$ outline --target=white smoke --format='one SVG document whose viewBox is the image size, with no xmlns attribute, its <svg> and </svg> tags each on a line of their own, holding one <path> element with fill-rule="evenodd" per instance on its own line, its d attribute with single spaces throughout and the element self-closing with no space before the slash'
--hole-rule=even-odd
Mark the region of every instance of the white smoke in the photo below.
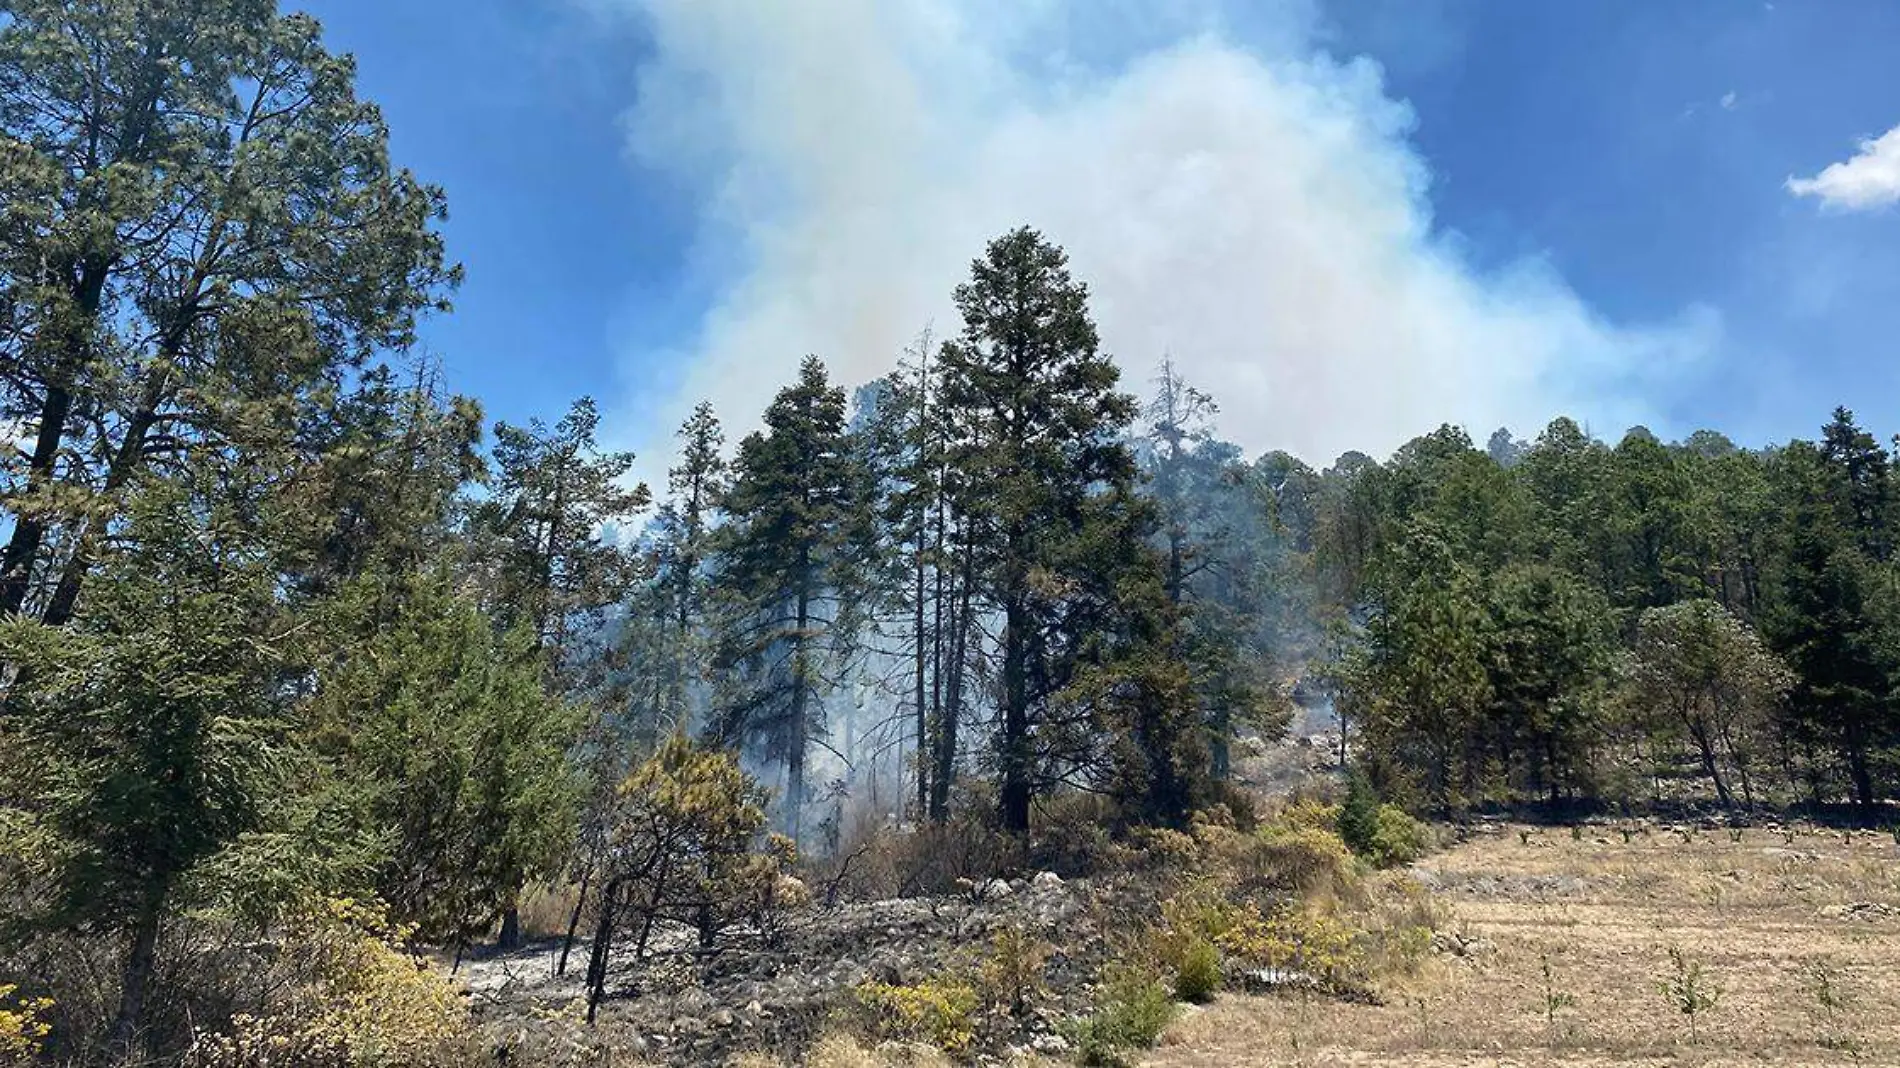
<svg viewBox="0 0 1900 1068">
<path fill-rule="evenodd" d="M 1443 421 L 1463 424 L 1479 436 L 1504 423 L 1527 435 L 1561 412 L 1610 428 L 1655 418 L 1640 396 L 1675 368 L 1709 350 L 1720 327 L 1712 312 L 1689 308 L 1673 323 L 1630 325 L 1607 323 L 1541 261 L 1481 273 L 1460 254 L 1457 237 L 1433 231 L 1429 167 L 1408 140 L 1415 116 L 1387 94 L 1376 62 L 1325 55 L 1306 6 L 1292 3 L 1266 33 L 1255 18 L 1243 46 L 1207 4 L 1169 19 L 1145 19 L 1120 6 L 1067 2 L 602 0 L 645 18 L 655 41 L 626 130 L 635 159 L 670 171 L 700 195 L 704 260 L 725 266 L 727 280 L 684 351 L 685 385 L 627 442 L 662 467 L 672 427 L 695 400 L 711 399 L 731 432 L 747 429 L 807 352 L 821 355 L 846 386 L 883 374 L 922 326 L 956 330 L 949 294 L 993 235 L 1027 222 L 1068 249 L 1074 274 L 1089 283 L 1101 335 L 1139 393 L 1164 353 L 1222 404 L 1221 432 L 1249 449 L 1285 448 L 1318 463 L 1352 447 L 1379 454 Z M 1087 58 L 1114 36 L 1123 47 L 1110 63 Z"/>
</svg>

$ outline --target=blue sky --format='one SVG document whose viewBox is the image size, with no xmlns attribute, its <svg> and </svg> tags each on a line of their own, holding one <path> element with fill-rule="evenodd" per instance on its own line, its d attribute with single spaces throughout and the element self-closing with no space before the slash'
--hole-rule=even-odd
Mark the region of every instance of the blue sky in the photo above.
<svg viewBox="0 0 1900 1068">
<path fill-rule="evenodd" d="M 985 236 L 1020 221 L 1047 228 L 1095 288 L 1104 341 L 1136 379 L 1167 351 L 1224 402 L 1223 431 L 1250 448 L 1289 447 L 1321 463 L 1347 445 L 1381 451 L 1446 419 L 1483 434 L 1502 421 L 1527 437 L 1557 411 L 1576 412 L 1607 436 L 1638 420 L 1672 436 L 1706 424 L 1753 443 L 1809 433 L 1841 402 L 1883 434 L 1900 428 L 1900 209 L 1882 205 L 1883 160 L 1867 160 L 1797 197 L 1785 184 L 1852 160 L 1862 142 L 1900 125 L 1900 6 L 1880 0 L 1556 4 L 1438 0 L 1145 5 L 1107 0 L 742 3 L 709 0 L 310 0 L 332 46 L 358 56 L 360 92 L 385 108 L 398 161 L 448 190 L 450 249 L 469 271 L 454 313 L 429 323 L 426 343 L 498 419 L 553 415 L 582 392 L 600 399 L 615 441 L 663 460 L 671 424 L 704 395 L 740 430 L 809 350 L 854 382 L 881 371 L 921 327 L 950 328 L 946 296 Z"/>
</svg>

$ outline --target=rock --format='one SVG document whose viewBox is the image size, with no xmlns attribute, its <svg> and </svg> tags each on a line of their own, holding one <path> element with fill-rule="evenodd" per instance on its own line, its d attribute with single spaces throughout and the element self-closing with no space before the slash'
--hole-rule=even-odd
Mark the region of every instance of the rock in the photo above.
<svg viewBox="0 0 1900 1068">
<path fill-rule="evenodd" d="M 1061 1036 L 1053 1033 L 1045 1033 L 1034 1036 L 1029 1043 L 1030 1050 L 1040 1055 L 1059 1056 L 1065 1054 L 1070 1050 L 1070 1043 Z"/>
<path fill-rule="evenodd" d="M 1498 951 L 1494 942 L 1478 937 L 1467 937 L 1456 932 L 1441 931 L 1433 933 L 1432 947 L 1436 951 L 1460 957 L 1480 957 L 1493 955 Z"/>
<path fill-rule="evenodd" d="M 1822 917 L 1832 919 L 1847 919 L 1873 921 L 1900 915 L 1900 910 L 1881 902 L 1865 901 L 1855 901 L 1843 904 L 1826 906 L 1819 911 Z"/>
<path fill-rule="evenodd" d="M 1243 988 L 1251 992 L 1259 992 L 1292 989 L 1318 989 L 1321 985 L 1319 978 L 1313 974 L 1293 969 L 1275 968 L 1261 968 L 1243 972 L 1240 976 Z"/>
<path fill-rule="evenodd" d="M 1010 897 L 1013 891 L 1010 885 L 1005 879 L 991 879 L 980 887 L 977 895 L 981 901 L 998 901 L 1005 900 Z"/>
<path fill-rule="evenodd" d="M 1036 874 L 1030 883 L 1035 889 L 1042 890 L 1060 889 L 1063 885 L 1063 880 L 1057 873 L 1050 871 L 1043 871 Z"/>
<path fill-rule="evenodd" d="M 735 1014 L 729 1009 L 722 1008 L 712 1013 L 708 1019 L 712 1026 L 718 1028 L 729 1028 L 735 1023 Z"/>
</svg>

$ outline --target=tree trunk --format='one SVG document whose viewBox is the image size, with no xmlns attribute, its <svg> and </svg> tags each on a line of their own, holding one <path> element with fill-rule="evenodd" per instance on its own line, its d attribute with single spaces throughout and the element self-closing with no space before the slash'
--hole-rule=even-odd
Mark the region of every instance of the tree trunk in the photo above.
<svg viewBox="0 0 1900 1068">
<path fill-rule="evenodd" d="M 806 751 L 811 735 L 809 722 L 809 697 L 807 648 L 811 590 L 809 549 L 800 548 L 800 583 L 795 602 L 795 634 L 792 655 L 793 670 L 788 749 L 786 756 L 787 793 L 786 800 L 787 831 L 795 845 L 803 845 L 801 831 L 806 788 Z"/>
<path fill-rule="evenodd" d="M 31 584 L 31 577 L 48 529 L 47 522 L 36 514 L 16 512 L 14 528 L 4 550 L 0 552 L 0 618 L 18 614 L 24 606 Z M 29 501 L 54 480 L 54 470 L 66 420 L 70 412 L 72 397 L 66 389 L 49 386 L 40 414 L 34 449 L 29 459 L 27 485 L 23 499 Z"/>
<path fill-rule="evenodd" d="M 1231 774 L 1231 739 L 1233 730 L 1231 709 L 1227 700 L 1221 697 L 1211 716 L 1210 763 L 1209 768 L 1212 779 L 1217 782 L 1227 780 Z"/>
<path fill-rule="evenodd" d="M 587 990 L 587 1023 L 591 1026 L 595 1022 L 599 1004 L 603 997 L 608 971 L 609 954 L 613 937 L 621 885 L 620 879 L 610 879 L 603 889 L 600 912 L 592 945 L 586 982 Z"/>
<path fill-rule="evenodd" d="M 1688 717 L 1688 726 L 1692 737 L 1696 743 L 1705 772 L 1709 777 L 1717 792 L 1720 803 L 1725 808 L 1734 808 L 1734 803 L 1730 789 L 1721 774 L 1707 726 L 1697 717 Z"/>
<path fill-rule="evenodd" d="M 1000 741 L 1001 761 L 1000 822 L 1004 832 L 1019 835 L 1028 833 L 1032 795 L 1028 703 L 1028 614 L 1019 595 L 1013 594 L 1004 607 L 1003 722 Z"/>
<path fill-rule="evenodd" d="M 163 892 L 150 894 L 135 922 L 130 949 L 122 973 L 120 1003 L 109 1034 L 108 1045 L 112 1052 L 125 1063 L 136 1062 L 134 1053 L 156 957 L 156 949 L 164 900 Z"/>
<path fill-rule="evenodd" d="M 565 975 L 571 949 L 575 941 L 583 912 L 592 872 L 590 868 L 582 874 L 576 902 L 572 910 L 565 934 L 556 970 L 556 977 Z"/>
<path fill-rule="evenodd" d="M 498 949 L 511 951 L 520 948 L 523 942 L 518 905 L 511 902 L 504 911 L 495 945 Z"/>
<path fill-rule="evenodd" d="M 139 409 L 128 422 L 124 437 L 110 462 L 102 488 L 102 494 L 109 495 L 125 487 L 143 465 L 147 436 L 155 423 L 170 382 L 170 375 L 161 369 L 155 372 L 141 397 Z M 81 524 L 71 556 L 66 562 L 55 590 L 42 616 L 42 621 L 49 626 L 63 626 L 74 613 L 82 584 L 94 561 L 100 529 L 96 522 L 89 520 Z M 169 343 L 161 351 L 170 354 L 175 352 L 175 345 Z"/>
<path fill-rule="evenodd" d="M 64 340 L 63 361 L 49 375 L 37 422 L 34 447 L 28 459 L 27 500 L 56 481 L 56 469 L 66 426 L 75 400 L 73 377 L 84 364 L 88 351 L 87 334 L 98 314 L 112 265 L 96 257 L 79 267 L 79 276 L 70 289 L 79 311 L 79 320 Z M 20 613 L 31 587 L 31 578 L 50 526 L 45 517 L 16 511 L 14 528 L 4 549 L 0 551 L 0 619 Z"/>
<path fill-rule="evenodd" d="M 963 551 L 956 600 L 950 607 L 948 670 L 945 682 L 945 696 L 940 708 L 934 741 L 936 747 L 929 818 L 940 824 L 947 819 L 950 793 L 954 778 L 965 678 L 966 655 L 973 595 L 974 548 L 966 541 Z"/>
<path fill-rule="evenodd" d="M 1864 813 L 1871 812 L 1875 799 L 1864 724 L 1861 715 L 1856 711 L 1850 711 L 1847 716 L 1844 743 L 1855 794 L 1855 806 Z"/>
<path fill-rule="evenodd" d="M 926 570 L 924 554 L 924 527 L 920 522 L 915 560 L 913 637 L 914 649 L 914 716 L 916 780 L 916 812 L 920 816 L 927 810 L 929 799 L 929 763 L 926 756 L 927 748 L 928 710 L 926 698 L 928 681 L 927 668 L 925 596 Z"/>
</svg>

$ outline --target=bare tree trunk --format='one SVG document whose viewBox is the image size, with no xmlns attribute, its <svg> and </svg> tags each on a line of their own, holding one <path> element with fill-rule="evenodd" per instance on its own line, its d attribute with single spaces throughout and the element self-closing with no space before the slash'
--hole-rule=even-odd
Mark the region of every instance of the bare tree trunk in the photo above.
<svg viewBox="0 0 1900 1068">
<path fill-rule="evenodd" d="M 599 1004 L 603 997 L 608 973 L 609 954 L 613 937 L 621 885 L 620 879 L 610 879 L 603 889 L 600 914 L 590 952 L 590 959 L 586 982 L 588 1000 L 586 1018 L 589 1026 L 595 1022 Z"/>
<path fill-rule="evenodd" d="M 570 915 L 556 969 L 556 976 L 564 975 L 583 912 L 593 868 L 589 868 L 583 872 L 576 901 Z"/>
<path fill-rule="evenodd" d="M 973 593 L 974 549 L 966 540 L 963 550 L 955 602 L 950 609 L 947 668 L 945 694 L 936 726 L 935 747 L 935 767 L 929 816 L 935 822 L 940 823 L 947 819 L 951 789 L 953 785 L 966 670 L 967 648 Z"/>
<path fill-rule="evenodd" d="M 1000 820 L 1002 829 L 1010 834 L 1027 834 L 1032 794 L 1028 706 L 1028 624 L 1027 613 L 1018 596 L 1013 595 L 1005 607 L 1003 666 L 1004 700 L 1001 748 Z"/>
<path fill-rule="evenodd" d="M 156 948 L 165 894 L 157 892 L 148 895 L 135 922 L 130 949 L 122 973 L 120 1003 L 109 1034 L 108 1047 L 125 1063 L 135 1063 L 135 1046 L 156 961 Z"/>
</svg>

